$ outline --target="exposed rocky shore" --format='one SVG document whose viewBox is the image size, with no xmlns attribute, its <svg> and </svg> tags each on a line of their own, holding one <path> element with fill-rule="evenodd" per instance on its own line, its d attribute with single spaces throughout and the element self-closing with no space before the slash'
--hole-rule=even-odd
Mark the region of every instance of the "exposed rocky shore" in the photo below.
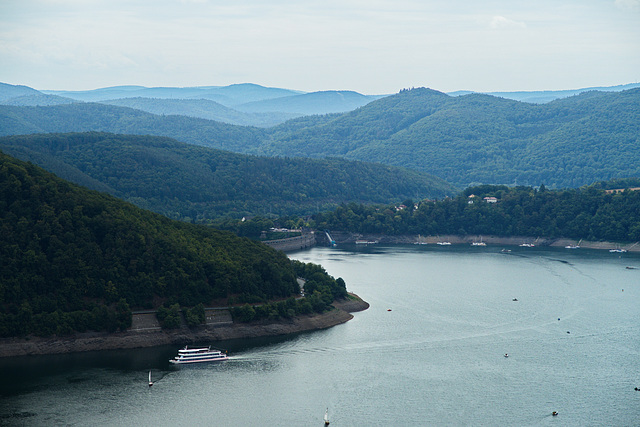
<svg viewBox="0 0 640 427">
<path fill-rule="evenodd" d="M 353 294 L 354 298 L 335 302 L 334 309 L 321 314 L 301 316 L 292 319 L 273 322 L 258 322 L 246 324 L 231 322 L 229 310 L 207 310 L 207 324 L 192 330 L 185 326 L 175 330 L 161 330 L 153 314 L 135 314 L 132 327 L 126 331 L 111 334 L 105 333 L 84 333 L 66 337 L 41 338 L 37 337 L 0 339 L 0 357 L 67 353 L 88 351 L 150 347 L 170 344 L 182 345 L 200 342 L 282 335 L 329 328 L 348 321 L 353 318 L 352 312 L 366 310 L 370 305 Z"/>
</svg>

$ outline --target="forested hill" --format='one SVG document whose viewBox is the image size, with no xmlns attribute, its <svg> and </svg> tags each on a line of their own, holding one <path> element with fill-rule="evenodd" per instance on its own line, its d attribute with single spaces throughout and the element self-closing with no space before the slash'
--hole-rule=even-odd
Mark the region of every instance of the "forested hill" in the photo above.
<svg viewBox="0 0 640 427">
<path fill-rule="evenodd" d="M 463 188 L 475 183 L 533 185 L 544 184 L 552 188 L 578 187 L 607 179 L 640 176 L 640 88 L 617 92 L 590 92 L 540 105 L 526 103 L 480 94 L 453 97 L 420 87 L 376 100 L 354 111 L 342 114 L 302 117 L 268 129 L 228 125 L 208 120 L 177 116 L 159 116 L 127 108 L 88 103 L 42 107 L 20 107 L 0 106 L 0 135 L 58 132 L 99 131 L 128 134 L 169 136 L 183 142 L 255 155 L 317 157 L 338 156 L 350 159 L 399 166 L 429 173 Z"/>
<path fill-rule="evenodd" d="M 326 159 L 268 158 L 237 154 L 183 143 L 167 138 L 147 136 L 123 135 L 90 132 L 90 133 L 31 135 L 0 138 L 0 148 L 12 156 L 38 164 L 63 178 L 99 191 L 104 191 L 142 207 L 175 219 L 203 222 L 217 217 L 229 215 L 239 218 L 250 215 L 303 215 L 333 208 L 344 202 L 380 203 L 392 201 L 400 202 L 407 198 L 441 197 L 456 192 L 449 184 L 426 174 L 399 168 L 334 158 Z"/>
<path fill-rule="evenodd" d="M 353 204 L 344 205 L 334 211 L 316 215 L 315 220 L 319 228 L 364 233 L 381 233 L 389 235 L 417 234 L 428 235 L 448 234 L 469 235 L 517 236 L 584 239 L 596 241 L 640 242 L 640 191 L 633 191 L 628 188 L 640 188 L 640 178 L 597 183 L 592 186 L 577 189 L 549 190 L 542 186 L 538 189 L 522 186 L 514 187 L 486 185 L 468 188 L 455 198 L 434 202 L 421 202 L 416 210 L 411 208 L 399 210 L 392 206 L 368 206 Z M 605 192 L 605 188 L 628 189 L 620 192 Z M 495 197 L 495 203 L 485 202 L 484 197 Z"/>
<path fill-rule="evenodd" d="M 285 255 L 260 243 L 225 232 L 172 220 L 141 209 L 110 196 L 82 188 L 60 179 L 36 166 L 0 153 L 0 337 L 34 333 L 46 335 L 88 329 L 115 329 L 130 321 L 130 308 L 140 307 L 151 308 L 165 302 L 191 306 L 201 303 L 208 305 L 213 301 L 235 295 L 254 300 L 287 297 L 300 293 L 293 267 Z"/>
<path fill-rule="evenodd" d="M 545 185 L 553 187 L 576 187 L 607 179 L 640 176 L 640 88 L 619 92 L 591 92 L 541 105 L 530 104 L 479 94 L 454 97 L 432 90 L 421 88 L 402 92 L 373 102 L 355 111 L 338 116 L 295 119 L 270 130 L 271 142 L 263 142 L 254 152 L 259 154 L 321 157 L 329 153 L 347 158 L 391 164 L 428 172 L 464 188 L 472 183 Z"/>
<path fill-rule="evenodd" d="M 94 131 L 126 134 L 168 136 L 187 143 L 239 152 L 245 152 L 252 147 L 259 145 L 263 137 L 263 129 L 231 125 L 211 120 L 175 115 L 156 115 L 131 108 L 93 103 L 77 103 L 75 104 L 29 107 L 25 106 L 12 106 L 0 105 L 0 136 L 40 133 L 60 133 Z"/>
</svg>

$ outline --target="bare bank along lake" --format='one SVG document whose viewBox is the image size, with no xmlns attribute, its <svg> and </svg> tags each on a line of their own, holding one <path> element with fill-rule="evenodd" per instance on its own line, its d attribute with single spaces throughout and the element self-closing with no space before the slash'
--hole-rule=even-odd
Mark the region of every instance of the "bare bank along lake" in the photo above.
<svg viewBox="0 0 640 427">
<path fill-rule="evenodd" d="M 291 258 L 322 264 L 331 276 L 344 278 L 349 289 L 372 305 L 347 323 L 329 329 L 285 337 L 208 344 L 227 348 L 232 356 L 227 362 L 173 368 L 167 361 L 177 353 L 176 347 L 0 359 L 0 425 L 110 425 L 321 426 L 326 407 L 333 426 L 467 425 L 508 426 L 564 425 L 587 426 L 639 426 L 640 420 L 640 364 L 640 254 L 576 249 L 512 247 L 509 253 L 500 252 L 501 247 L 471 247 L 355 245 L 335 248 L 315 248 L 290 254 Z M 150 389 L 146 383 L 150 368 L 156 383 Z"/>
</svg>

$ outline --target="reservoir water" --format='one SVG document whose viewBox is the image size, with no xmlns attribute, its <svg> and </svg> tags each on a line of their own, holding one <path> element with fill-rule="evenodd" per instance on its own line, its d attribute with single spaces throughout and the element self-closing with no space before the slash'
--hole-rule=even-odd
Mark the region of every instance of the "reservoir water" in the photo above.
<svg viewBox="0 0 640 427">
<path fill-rule="evenodd" d="M 640 426 L 640 367 L 640 255 L 599 251 L 516 247 L 508 254 L 495 247 L 375 246 L 314 249 L 290 254 L 292 258 L 321 264 L 332 276 L 344 278 L 349 288 L 372 305 L 345 324 L 324 330 L 287 337 L 208 344 L 229 349 L 231 357 L 227 362 L 174 368 L 168 362 L 178 350 L 174 347 L 21 358 L 0 359 L 0 425 L 103 425 L 322 426 L 326 407 L 333 426 L 425 426 L 429 425 L 476 426 Z M 147 384 L 149 368 L 156 382 L 150 389 Z"/>
</svg>

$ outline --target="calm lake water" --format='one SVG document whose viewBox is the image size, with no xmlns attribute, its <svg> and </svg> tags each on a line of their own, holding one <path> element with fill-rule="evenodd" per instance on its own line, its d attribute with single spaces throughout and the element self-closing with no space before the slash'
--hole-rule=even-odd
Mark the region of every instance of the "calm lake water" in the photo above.
<svg viewBox="0 0 640 427">
<path fill-rule="evenodd" d="M 640 426 L 640 372 L 640 255 L 585 250 L 513 248 L 511 254 L 500 253 L 500 247 L 374 246 L 363 247 L 317 248 L 289 255 L 295 259 L 322 264 L 331 275 L 344 278 L 349 288 L 371 304 L 370 309 L 356 314 L 351 322 L 325 330 L 283 338 L 210 343 L 230 350 L 231 360 L 217 364 L 174 368 L 167 362 L 178 350 L 174 347 L 0 360 L 0 425 L 105 425 L 322 426 L 324 411 L 328 407 L 332 426 L 425 426 L 429 425 L 514 426 Z M 156 385 L 147 387 L 148 369 L 152 369 Z"/>
</svg>

